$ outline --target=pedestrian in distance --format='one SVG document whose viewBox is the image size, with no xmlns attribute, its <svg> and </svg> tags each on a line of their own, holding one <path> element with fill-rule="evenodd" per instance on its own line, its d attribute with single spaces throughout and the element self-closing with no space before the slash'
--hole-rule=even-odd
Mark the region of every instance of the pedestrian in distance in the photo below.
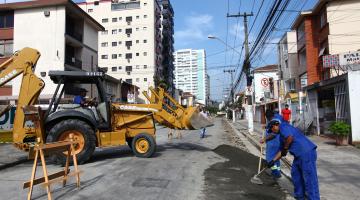
<svg viewBox="0 0 360 200">
<path fill-rule="evenodd" d="M 200 130 L 200 138 L 204 138 L 206 133 L 206 128 L 204 127 L 203 126 Z M 200 114 L 206 118 L 208 117 L 205 111 L 203 110 L 205 109 L 200 108 Z"/>
<path fill-rule="evenodd" d="M 291 110 L 289 109 L 289 105 L 287 104 L 285 104 L 285 107 L 286 108 L 282 109 L 281 114 L 283 118 L 283 119 L 289 123 L 290 123 L 291 117 Z"/>
<path fill-rule="evenodd" d="M 267 163 L 267 167 L 271 168 L 280 158 L 287 155 L 288 151 L 295 157 L 292 164 L 291 173 L 292 180 L 294 187 L 294 197 L 299 200 L 305 200 L 305 198 L 309 200 L 319 200 L 320 198 L 318 183 L 317 170 L 316 166 L 317 154 L 316 150 L 317 146 L 310 140 L 298 129 L 287 123 L 282 122 L 278 119 L 274 118 L 269 123 L 272 133 L 278 134 L 280 135 L 280 139 L 283 143 L 282 148 L 271 161 Z"/>
</svg>

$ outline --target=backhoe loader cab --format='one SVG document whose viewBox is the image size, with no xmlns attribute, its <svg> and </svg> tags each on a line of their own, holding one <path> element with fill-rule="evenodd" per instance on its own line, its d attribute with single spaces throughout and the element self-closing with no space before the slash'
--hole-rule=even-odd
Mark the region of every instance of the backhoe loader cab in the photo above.
<svg viewBox="0 0 360 200">
<path fill-rule="evenodd" d="M 71 133 L 78 142 L 75 152 L 80 163 L 87 161 L 93 153 L 96 147 L 106 147 L 124 145 L 128 144 L 136 156 L 141 157 L 150 157 L 155 151 L 156 146 L 155 139 L 155 129 L 152 111 L 148 109 L 129 109 L 128 106 L 114 106 L 108 99 L 103 84 L 105 74 L 101 72 L 67 71 L 49 71 L 49 75 L 52 81 L 58 85 L 52 98 L 47 111 L 44 116 L 46 133 L 47 133 L 46 142 L 53 142 L 68 139 Z M 87 106 L 76 104 L 65 104 L 61 103 L 65 93 L 69 91 L 77 91 L 75 86 L 91 88 L 96 96 L 97 103 L 91 106 Z M 58 163 L 64 163 L 66 155 L 60 153 L 53 157 Z"/>
</svg>

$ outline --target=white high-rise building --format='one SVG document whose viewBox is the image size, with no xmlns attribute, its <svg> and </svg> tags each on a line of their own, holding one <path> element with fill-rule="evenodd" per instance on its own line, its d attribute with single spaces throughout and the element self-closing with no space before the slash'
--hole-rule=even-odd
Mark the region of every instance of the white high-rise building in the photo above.
<svg viewBox="0 0 360 200">
<path fill-rule="evenodd" d="M 162 58 L 161 18 L 161 8 L 157 0 L 126 0 L 120 1 L 114 0 L 110 1 L 106 0 L 87 0 L 78 4 L 80 7 L 105 27 L 105 31 L 99 33 L 99 61 L 98 59 L 99 67 L 107 69 L 108 74 L 116 78 L 121 79 L 127 82 L 140 87 L 140 91 L 147 91 L 149 86 L 155 86 L 159 81 L 163 79 Z M 145 99 L 141 94 L 140 98 Z"/>
<path fill-rule="evenodd" d="M 197 50 L 187 49 L 183 49 L 175 52 L 174 55 L 174 63 L 175 69 L 174 73 L 175 79 L 175 87 L 184 91 L 185 92 L 189 92 L 196 96 L 196 101 L 202 104 L 207 105 L 209 98 L 209 82 L 207 73 L 206 68 L 206 58 L 204 49 Z"/>
</svg>

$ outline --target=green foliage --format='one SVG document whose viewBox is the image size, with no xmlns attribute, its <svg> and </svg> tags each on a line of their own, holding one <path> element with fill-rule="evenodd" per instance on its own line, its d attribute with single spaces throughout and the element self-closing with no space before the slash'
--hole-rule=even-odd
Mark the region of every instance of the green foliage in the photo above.
<svg viewBox="0 0 360 200">
<path fill-rule="evenodd" d="M 334 134 L 340 136 L 348 136 L 350 133 L 351 126 L 346 123 L 341 121 L 336 121 L 338 122 L 334 122 L 330 125 L 329 130 L 330 131 Z"/>
<path fill-rule="evenodd" d="M 205 110 L 209 111 L 209 113 L 215 114 L 220 110 L 216 107 L 212 107 L 208 106 L 209 107 L 205 107 Z"/>
</svg>

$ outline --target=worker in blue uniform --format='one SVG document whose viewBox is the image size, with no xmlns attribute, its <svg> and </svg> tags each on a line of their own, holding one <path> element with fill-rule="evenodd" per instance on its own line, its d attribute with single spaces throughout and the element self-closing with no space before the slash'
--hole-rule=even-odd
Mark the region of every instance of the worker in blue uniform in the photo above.
<svg viewBox="0 0 360 200">
<path fill-rule="evenodd" d="M 267 165 L 269 168 L 273 166 L 275 162 L 283 156 L 287 155 L 288 151 L 294 156 L 294 160 L 292 166 L 291 173 L 292 179 L 294 186 L 294 197 L 297 199 L 302 200 L 306 197 L 310 200 L 319 200 L 320 198 L 318 183 L 316 164 L 317 155 L 316 150 L 317 146 L 311 141 L 298 129 L 287 123 L 282 123 L 281 120 L 273 118 L 269 123 L 272 132 L 280 135 L 280 139 L 284 142 L 281 150 L 277 154 Z"/>
</svg>

